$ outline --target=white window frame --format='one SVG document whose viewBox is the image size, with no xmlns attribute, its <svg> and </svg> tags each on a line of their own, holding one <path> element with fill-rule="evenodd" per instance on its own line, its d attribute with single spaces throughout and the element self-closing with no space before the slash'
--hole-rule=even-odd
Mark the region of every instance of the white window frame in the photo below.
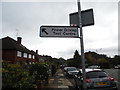
<svg viewBox="0 0 120 90">
<path fill-rule="evenodd" d="M 33 55 L 32 58 L 35 59 L 35 55 Z"/>
<path fill-rule="evenodd" d="M 17 52 L 17 57 L 22 57 L 22 52 L 18 51 Z"/>
<path fill-rule="evenodd" d="M 27 53 L 24 52 L 23 55 L 24 58 L 27 58 Z"/>
<path fill-rule="evenodd" d="M 32 57 L 32 55 L 30 53 L 28 57 L 29 57 L 30 60 Z"/>
</svg>

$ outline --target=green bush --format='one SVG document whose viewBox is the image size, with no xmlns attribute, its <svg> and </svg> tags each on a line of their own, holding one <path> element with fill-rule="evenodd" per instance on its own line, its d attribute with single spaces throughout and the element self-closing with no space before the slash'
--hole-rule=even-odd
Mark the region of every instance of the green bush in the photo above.
<svg viewBox="0 0 120 90">
<path fill-rule="evenodd" d="M 54 64 L 51 65 L 51 69 L 52 77 L 56 72 L 57 68 L 58 67 Z"/>
<path fill-rule="evenodd" d="M 30 72 L 30 76 L 31 76 L 35 79 L 35 83 L 36 82 L 40 80 L 48 80 L 49 74 L 49 68 L 48 64 L 42 63 L 38 63 L 31 65 L 31 67 L 29 71 Z"/>
<path fill-rule="evenodd" d="M 2 62 L 2 87 L 3 89 L 8 88 L 21 88 L 19 89 L 26 88 L 34 88 L 34 85 L 38 85 L 36 84 L 40 81 L 48 81 L 49 73 L 49 69 L 50 71 L 49 65 L 45 63 L 39 63 L 26 65 L 22 64 L 23 65 L 19 64 L 11 64 L 8 62 Z"/>
<path fill-rule="evenodd" d="M 21 67 L 20 65 L 16 64 L 10 64 L 6 62 L 3 62 L 2 66 L 3 64 L 2 69 L 2 86 L 3 90 L 5 88 L 33 88 L 33 86 L 32 82 L 33 82 L 31 77 L 29 76 L 29 72 L 28 72 Z"/>
</svg>

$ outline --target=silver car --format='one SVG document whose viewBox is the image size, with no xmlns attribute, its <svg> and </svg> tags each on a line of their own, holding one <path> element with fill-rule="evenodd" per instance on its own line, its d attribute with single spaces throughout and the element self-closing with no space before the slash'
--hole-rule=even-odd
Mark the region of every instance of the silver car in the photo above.
<svg viewBox="0 0 120 90">
<path fill-rule="evenodd" d="M 86 69 L 86 82 L 87 90 L 117 90 L 117 86 L 115 80 L 114 82 L 114 78 L 113 78 L 108 75 L 103 71 L 100 69 Z M 80 72 L 76 75 L 75 76 L 75 83 L 76 87 L 78 90 L 82 90 L 83 82 L 82 73 L 80 69 Z"/>
<path fill-rule="evenodd" d="M 91 65 L 93 66 L 88 66 L 88 68 L 93 69 L 100 69 L 100 66 L 96 65 Z"/>
<path fill-rule="evenodd" d="M 66 73 L 68 77 L 73 77 L 79 72 L 76 67 L 71 67 L 67 68 L 67 69 Z"/>
</svg>

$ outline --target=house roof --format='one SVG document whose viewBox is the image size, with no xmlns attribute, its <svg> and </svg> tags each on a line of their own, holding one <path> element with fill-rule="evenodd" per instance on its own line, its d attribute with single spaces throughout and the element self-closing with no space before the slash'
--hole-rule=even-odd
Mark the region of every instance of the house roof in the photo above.
<svg viewBox="0 0 120 90">
<path fill-rule="evenodd" d="M 17 50 L 22 52 L 31 53 L 29 49 L 28 49 L 24 46 L 23 45 L 18 43 L 19 42 L 9 37 L 7 37 L 0 39 L 1 41 L 2 39 L 2 50 Z"/>
</svg>

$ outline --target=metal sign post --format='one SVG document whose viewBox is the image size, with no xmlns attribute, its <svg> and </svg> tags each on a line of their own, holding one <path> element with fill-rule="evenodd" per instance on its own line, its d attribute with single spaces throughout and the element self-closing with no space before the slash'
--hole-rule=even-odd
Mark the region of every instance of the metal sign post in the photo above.
<svg viewBox="0 0 120 90">
<path fill-rule="evenodd" d="M 77 4 L 78 2 L 78 18 L 79 22 L 80 34 L 80 39 L 81 47 L 80 45 L 81 49 L 81 56 L 82 64 L 82 68 L 83 76 L 82 74 L 83 78 L 83 90 L 86 90 L 87 89 L 86 84 L 86 78 L 85 65 L 85 60 L 84 49 L 83 36 L 82 25 L 81 12 L 80 0 L 78 0 Z"/>
</svg>

